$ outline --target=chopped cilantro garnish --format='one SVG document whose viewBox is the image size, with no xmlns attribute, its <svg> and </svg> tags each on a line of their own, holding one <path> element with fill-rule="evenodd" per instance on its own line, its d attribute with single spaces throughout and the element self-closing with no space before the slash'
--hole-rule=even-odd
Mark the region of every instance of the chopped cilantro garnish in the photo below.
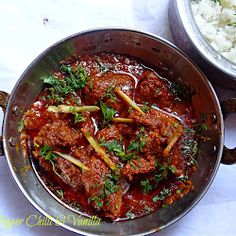
<svg viewBox="0 0 236 236">
<path fill-rule="evenodd" d="M 151 109 L 148 105 L 147 103 L 144 103 L 141 108 L 141 109 L 143 112 L 147 112 Z"/>
<path fill-rule="evenodd" d="M 106 148 L 108 152 L 112 152 L 117 156 L 121 158 L 121 159 L 125 161 L 126 160 L 130 160 L 133 156 L 134 158 L 134 154 L 126 154 L 123 149 L 122 145 L 116 140 L 111 140 L 107 142 L 106 143 L 104 138 L 103 140 L 101 140 L 100 146 L 102 146 L 106 147 Z"/>
<path fill-rule="evenodd" d="M 154 186 L 149 183 L 151 182 L 147 179 L 142 180 L 140 181 L 140 185 L 142 186 L 144 194 L 145 193 L 147 193 L 153 190 L 154 188 Z"/>
<path fill-rule="evenodd" d="M 42 147 L 39 153 L 39 156 L 44 157 L 45 157 L 45 159 L 49 161 L 53 161 L 56 156 L 57 155 L 52 152 L 52 147 L 47 145 L 44 145 L 43 149 Z"/>
<path fill-rule="evenodd" d="M 195 159 L 196 156 L 198 151 L 198 144 L 196 140 L 190 139 L 188 139 L 183 141 L 181 149 L 183 154 L 189 159 L 189 164 L 196 165 L 197 163 L 197 161 Z"/>
<path fill-rule="evenodd" d="M 170 193 L 170 190 L 166 188 L 164 188 L 159 194 L 159 195 L 154 196 L 152 200 L 153 200 L 153 202 L 161 201 L 165 199 Z"/>
<path fill-rule="evenodd" d="M 131 151 L 136 151 L 140 152 L 144 147 L 146 142 L 145 140 L 144 131 L 144 127 L 141 127 L 139 132 L 135 139 L 132 141 L 128 147 L 128 151 L 130 152 Z"/>
<path fill-rule="evenodd" d="M 85 116 L 84 118 L 83 115 L 80 113 L 75 113 L 74 116 L 74 123 L 77 123 L 82 122 L 86 120 Z"/>
<path fill-rule="evenodd" d="M 128 211 L 126 214 L 127 218 L 132 219 L 136 216 L 135 215 L 132 211 Z"/>
<path fill-rule="evenodd" d="M 155 164 L 156 168 L 157 168 L 153 177 L 153 179 L 154 179 L 156 183 L 158 183 L 167 177 L 169 170 L 171 173 L 175 173 L 175 171 L 176 171 L 174 166 L 167 166 L 160 163 L 156 161 Z"/>
<path fill-rule="evenodd" d="M 62 102 L 65 96 L 78 90 L 79 89 L 84 88 L 88 80 L 88 77 L 86 73 L 85 69 L 79 66 L 76 71 L 76 73 L 72 67 L 66 65 L 62 65 L 61 67 L 61 71 L 65 74 L 65 79 L 63 80 L 60 79 L 55 76 L 51 75 L 48 76 L 43 78 L 43 82 L 49 86 L 49 90 L 52 94 L 46 97 L 54 99 L 57 101 Z"/>
<path fill-rule="evenodd" d="M 88 200 L 89 204 L 92 200 L 94 202 L 97 207 L 101 208 L 103 206 L 103 202 L 99 196 L 91 196 L 93 197 L 89 197 Z"/>
<path fill-rule="evenodd" d="M 119 176 L 118 176 L 114 174 L 108 174 L 104 177 L 105 183 L 103 187 L 102 195 L 101 195 L 103 199 L 105 198 L 111 194 L 117 192 L 120 188 L 118 184 L 119 180 Z"/>
<path fill-rule="evenodd" d="M 114 101 L 118 101 L 118 99 L 114 92 L 114 88 L 110 86 L 110 87 L 107 88 L 105 94 L 102 95 L 101 99 L 108 98 Z"/>
<path fill-rule="evenodd" d="M 101 101 L 100 102 L 100 106 L 103 116 L 104 121 L 107 122 L 111 121 L 114 116 L 116 113 L 116 111 L 112 108 Z"/>
<path fill-rule="evenodd" d="M 179 176 L 175 179 L 183 182 L 187 180 L 188 180 L 189 177 L 186 175 L 182 175 L 180 176 Z"/>
<path fill-rule="evenodd" d="M 146 206 L 142 209 L 145 211 L 146 215 L 147 214 L 153 211 L 154 211 L 154 209 L 150 207 Z"/>
</svg>

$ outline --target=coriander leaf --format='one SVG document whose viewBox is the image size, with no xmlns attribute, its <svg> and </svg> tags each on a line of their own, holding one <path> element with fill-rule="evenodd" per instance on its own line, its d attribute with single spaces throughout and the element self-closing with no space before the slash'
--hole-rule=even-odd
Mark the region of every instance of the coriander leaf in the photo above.
<svg viewBox="0 0 236 236">
<path fill-rule="evenodd" d="M 184 131 L 187 133 L 191 134 L 195 134 L 196 133 L 195 130 L 192 129 L 187 127 L 184 127 Z"/>
<path fill-rule="evenodd" d="M 146 112 L 150 111 L 151 108 L 148 106 L 148 103 L 144 103 L 141 108 L 141 110 L 144 112 Z"/>
<path fill-rule="evenodd" d="M 140 148 L 140 145 L 139 140 L 136 140 L 132 141 L 128 147 L 128 151 L 130 151 L 137 150 L 137 152 Z"/>
<path fill-rule="evenodd" d="M 61 67 L 61 71 L 63 72 L 65 77 L 64 80 L 60 79 L 55 76 L 51 75 L 48 76 L 43 78 L 43 82 L 49 86 L 49 90 L 52 94 L 47 97 L 53 99 L 59 102 L 63 102 L 64 97 L 69 94 L 76 92 L 79 89 L 84 88 L 89 78 L 88 77 L 86 73 L 85 69 L 79 66 L 76 71 L 71 67 L 66 65 L 62 65 Z"/>
<path fill-rule="evenodd" d="M 164 188 L 159 194 L 159 195 L 154 196 L 152 200 L 153 200 L 153 202 L 161 201 L 165 199 L 170 193 L 170 190 L 166 188 Z"/>
<path fill-rule="evenodd" d="M 100 208 L 103 206 L 103 202 L 99 196 L 91 196 L 93 197 L 89 197 L 88 200 L 89 204 L 91 201 L 94 201 L 95 205 Z"/>
<path fill-rule="evenodd" d="M 118 99 L 114 92 L 114 87 L 113 89 L 110 85 L 110 87 L 108 87 L 103 95 L 102 95 L 101 99 L 108 98 L 114 101 L 118 101 Z"/>
<path fill-rule="evenodd" d="M 196 140 L 191 139 L 187 139 L 182 142 L 181 149 L 182 153 L 189 159 L 189 162 L 187 162 L 191 165 L 193 165 L 193 163 L 195 163 L 194 165 L 198 164 L 197 163 L 197 161 L 195 159 L 196 156 L 198 151 L 198 144 Z"/>
<path fill-rule="evenodd" d="M 84 88 L 88 80 L 88 76 L 87 76 L 85 68 L 78 66 L 77 71 L 76 73 L 73 68 L 69 66 L 65 65 L 63 65 L 62 64 L 61 69 L 64 73 L 71 75 L 68 77 L 66 77 L 67 86 L 72 90 L 76 91 L 75 90 L 82 88 Z"/>
<path fill-rule="evenodd" d="M 144 147 L 146 143 L 145 138 L 146 138 L 143 133 L 144 133 L 144 127 L 141 127 L 139 132 L 135 139 L 130 143 L 127 150 L 130 152 L 131 151 L 138 151 L 138 152 L 142 151 L 142 150 Z"/>
<path fill-rule="evenodd" d="M 142 186 L 144 194 L 145 193 L 147 193 L 153 190 L 154 188 L 154 186 L 150 184 L 149 180 L 147 179 L 142 180 L 140 181 L 140 185 Z"/>
<path fill-rule="evenodd" d="M 132 211 L 128 211 L 126 214 L 127 218 L 132 219 L 136 216 L 135 215 Z"/>
<path fill-rule="evenodd" d="M 189 179 L 188 175 L 181 175 L 177 177 L 176 180 L 178 180 L 182 182 L 184 182 Z"/>
<path fill-rule="evenodd" d="M 156 161 L 155 164 L 156 168 L 157 168 L 153 177 L 154 181 L 158 183 L 162 181 L 162 180 L 166 178 L 169 172 L 174 173 L 175 173 L 176 170 L 174 166 L 166 166 Z"/>
<path fill-rule="evenodd" d="M 114 174 L 108 174 L 104 177 L 105 183 L 103 187 L 102 193 L 102 197 L 103 199 L 105 198 L 111 194 L 117 192 L 120 188 L 118 184 L 119 180 L 119 176 L 118 176 Z"/>
<path fill-rule="evenodd" d="M 107 151 L 112 152 L 116 155 L 120 157 L 123 157 L 125 154 L 123 150 L 122 145 L 116 140 L 111 140 L 107 142 L 104 142 L 100 143 L 100 146 L 102 146 L 106 147 Z"/>
<path fill-rule="evenodd" d="M 75 113 L 74 118 L 74 122 L 75 124 L 81 122 L 86 121 L 86 118 L 84 117 L 83 116 L 81 113 Z"/>
<path fill-rule="evenodd" d="M 143 209 L 146 214 L 150 213 L 150 212 L 154 211 L 154 209 L 150 207 L 147 206 L 146 205 Z"/>
<path fill-rule="evenodd" d="M 104 121 L 108 122 L 112 120 L 112 119 L 116 113 L 116 111 L 112 108 L 107 105 L 101 101 L 100 102 L 100 106 L 103 116 Z"/>
<path fill-rule="evenodd" d="M 49 161 L 53 161 L 55 157 L 56 158 L 57 156 L 53 153 L 52 149 L 53 151 L 52 147 L 44 144 L 44 147 L 40 149 L 42 150 L 39 151 L 39 156 L 44 157 L 45 157 L 45 159 Z"/>
</svg>

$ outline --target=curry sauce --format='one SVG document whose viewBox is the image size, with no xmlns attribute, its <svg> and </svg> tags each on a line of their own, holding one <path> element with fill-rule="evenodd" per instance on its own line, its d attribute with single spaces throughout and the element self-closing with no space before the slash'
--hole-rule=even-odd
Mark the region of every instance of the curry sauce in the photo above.
<svg viewBox="0 0 236 236">
<path fill-rule="evenodd" d="M 193 171 L 197 170 L 197 163 L 196 159 L 198 144 L 194 126 L 196 120 L 190 100 L 185 98 L 178 89 L 178 85 L 173 79 L 168 77 L 168 72 L 162 68 L 153 70 L 135 59 L 123 55 L 103 53 L 98 54 L 81 56 L 75 54 L 61 62 L 58 68 L 51 74 L 43 78 L 44 88 L 32 106 L 24 115 L 22 132 L 28 144 L 33 160 L 37 165 L 37 170 L 47 187 L 64 202 L 71 207 L 85 214 L 98 216 L 110 220 L 119 220 L 138 217 L 148 214 L 171 204 L 195 188 L 189 179 Z"/>
</svg>

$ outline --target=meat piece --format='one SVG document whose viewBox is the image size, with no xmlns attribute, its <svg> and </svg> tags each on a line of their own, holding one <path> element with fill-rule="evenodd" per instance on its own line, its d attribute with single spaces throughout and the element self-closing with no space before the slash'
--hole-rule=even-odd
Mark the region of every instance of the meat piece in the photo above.
<svg viewBox="0 0 236 236">
<path fill-rule="evenodd" d="M 130 118 L 134 119 L 135 122 L 142 125 L 147 126 L 153 129 L 160 128 L 169 124 L 172 126 L 174 126 L 172 125 L 178 121 L 173 117 L 171 115 L 167 114 L 163 111 L 161 111 L 154 109 L 149 109 L 151 110 L 144 115 L 136 111 L 134 111 L 130 114 Z"/>
<path fill-rule="evenodd" d="M 129 116 L 137 123 L 147 127 L 146 130 L 151 131 L 153 131 L 147 135 L 149 141 L 147 146 L 151 150 L 152 150 L 151 154 L 155 153 L 154 147 L 159 149 L 157 149 L 158 153 L 161 150 L 160 147 L 164 148 L 162 155 L 165 157 L 169 156 L 169 154 L 171 150 L 182 134 L 183 132 L 183 127 L 179 120 L 178 120 L 174 117 L 172 115 L 168 114 L 163 111 L 154 109 L 151 109 L 149 112 L 144 115 L 135 111 Z M 155 144 L 155 139 L 159 143 Z M 153 141 L 152 139 L 152 135 L 154 139 Z"/>
<path fill-rule="evenodd" d="M 77 144 L 80 139 L 82 138 L 82 134 L 72 128 L 70 128 L 66 122 L 61 120 L 57 120 L 59 121 L 55 121 L 51 124 L 47 124 L 43 126 L 38 134 L 39 135 L 34 138 L 34 142 L 40 145 L 46 144 L 53 147 L 58 146 L 66 147 L 67 146 L 71 146 Z"/>
<path fill-rule="evenodd" d="M 157 130 L 158 128 L 161 137 L 166 138 L 171 137 L 176 131 L 176 127 L 180 124 L 178 123 L 180 122 L 170 115 L 163 112 L 155 109 L 151 109 L 149 112 L 144 115 L 136 111 L 134 111 L 130 114 L 130 118 L 132 118 L 135 122 L 144 126 L 147 126 L 148 130 L 158 131 Z"/>
<path fill-rule="evenodd" d="M 61 177 L 64 182 L 72 187 L 74 191 L 78 191 L 82 187 L 81 178 L 81 172 L 79 168 L 80 167 L 77 167 L 72 163 L 71 162 L 60 157 L 58 157 L 54 159 L 56 163 L 55 165 L 56 169 L 59 169 L 61 173 L 60 174 Z"/>
<path fill-rule="evenodd" d="M 119 122 L 116 126 L 122 136 L 129 137 L 130 137 L 130 135 L 133 131 L 133 130 L 130 124 L 129 125 L 120 123 L 119 125 Z"/>
<path fill-rule="evenodd" d="M 156 130 L 152 130 L 148 132 L 147 133 L 145 140 L 145 144 L 143 150 L 142 148 L 142 153 L 145 153 L 145 155 L 161 155 L 163 151 L 163 149 L 166 145 L 167 143 L 167 139 L 161 136 L 159 131 L 157 128 Z"/>
<path fill-rule="evenodd" d="M 86 171 L 82 172 L 81 179 L 81 180 L 88 195 L 89 196 L 99 196 L 102 194 L 103 186 L 105 182 L 104 178 L 103 178 L 106 173 L 108 173 L 108 168 L 104 162 L 98 158 L 93 156 L 91 158 L 90 164 L 87 165 L 90 170 L 91 171 Z"/>
<path fill-rule="evenodd" d="M 161 79 L 153 72 L 148 72 L 144 80 L 139 83 L 137 87 L 136 94 L 136 101 L 142 103 L 145 101 L 149 103 L 157 103 L 159 106 L 159 103 L 164 107 L 168 105 L 173 97 L 173 95 L 171 94 L 165 81 Z"/>
<path fill-rule="evenodd" d="M 87 103 L 91 105 L 93 104 L 97 104 L 101 98 L 107 98 L 105 97 L 104 97 L 106 93 L 109 88 L 121 87 L 126 89 L 126 91 L 125 91 L 127 95 L 132 97 L 134 85 L 134 81 L 132 77 L 128 75 L 124 74 L 117 74 L 109 73 L 101 77 L 98 77 L 90 82 L 84 89 L 84 93 L 85 99 L 89 102 Z M 115 106 L 115 104 L 119 105 L 119 103 L 115 102 L 117 103 L 113 103 Z"/>
<path fill-rule="evenodd" d="M 146 157 L 141 157 L 137 159 L 135 159 L 131 161 L 126 164 L 125 165 L 122 170 L 122 175 L 126 177 L 131 181 L 135 175 L 141 174 L 145 174 L 155 170 L 155 158 L 152 156 L 148 156 Z"/>
<path fill-rule="evenodd" d="M 50 116 L 50 115 L 47 111 L 41 112 L 40 112 L 35 109 L 31 109 L 25 113 L 24 116 L 23 120 L 25 129 L 28 130 L 35 130 L 40 128 Z"/>
<path fill-rule="evenodd" d="M 117 125 L 111 125 L 111 126 L 98 131 L 97 135 L 98 139 L 99 140 L 100 140 L 104 137 L 106 141 L 113 140 L 120 140 L 122 136 L 120 134 L 119 129 L 115 126 Z"/>
<path fill-rule="evenodd" d="M 44 170 L 49 172 L 52 171 L 52 167 L 51 163 L 44 158 L 45 157 L 40 157 L 39 160 L 39 164 L 42 168 L 43 167 Z"/>
<path fill-rule="evenodd" d="M 77 124 L 80 128 L 84 128 L 85 130 L 91 134 L 93 134 L 95 130 L 94 124 L 93 123 L 91 119 L 91 115 L 90 112 L 83 112 L 83 117 L 87 119 L 83 122 Z"/>
<path fill-rule="evenodd" d="M 121 213 L 122 199 L 123 194 L 122 191 L 121 186 L 120 189 L 116 192 L 109 195 L 106 199 L 106 203 L 104 207 L 105 216 L 112 219 L 115 219 L 119 217 Z"/>
<path fill-rule="evenodd" d="M 72 153 L 71 155 L 79 160 L 84 164 L 87 166 L 90 162 L 90 158 L 87 157 L 90 157 L 94 149 L 89 145 L 87 146 L 79 146 L 81 147 L 75 146 L 71 147 L 71 153 Z"/>
</svg>

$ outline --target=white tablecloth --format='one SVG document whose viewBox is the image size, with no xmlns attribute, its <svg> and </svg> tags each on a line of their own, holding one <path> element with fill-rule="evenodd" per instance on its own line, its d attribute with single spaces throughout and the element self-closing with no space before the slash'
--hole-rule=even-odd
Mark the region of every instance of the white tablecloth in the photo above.
<svg viewBox="0 0 236 236">
<path fill-rule="evenodd" d="M 151 32 L 171 40 L 168 22 L 168 16 L 167 12 L 168 4 L 168 0 L 156 1 L 158 0 L 127 0 L 123 1 L 119 0 L 79 0 L 9 0 L 0 2 L 0 90 L 4 90 L 10 93 L 17 80 L 29 63 L 41 52 L 49 46 L 64 37 L 82 30 L 96 27 L 113 26 L 121 26 L 130 27 Z M 167 229 L 157 234 L 161 236 L 167 235 L 178 236 L 202 236 L 206 235 L 223 236 L 236 236 L 235 220 L 236 216 L 236 166 L 229 166 L 221 165 L 214 181 L 208 192 L 196 207 L 192 211 L 179 221 Z M 5 157 L 0 157 L 0 235 L 8 236 L 16 236 L 20 235 L 29 236 L 49 235 L 54 236 L 75 235 L 74 233 L 67 231 L 60 227 L 53 226 L 43 227 L 28 227 L 24 224 L 7 228 L 2 223 L 2 219 L 15 219 L 20 218 L 25 219 L 28 215 L 39 214 L 23 196 L 14 182 L 8 169 Z M 236 143 L 236 116 L 231 116 L 226 122 L 226 142 L 228 146 L 233 147 Z M 236 92 L 229 91 L 217 88 L 221 100 L 230 97 L 236 97 Z"/>
</svg>

